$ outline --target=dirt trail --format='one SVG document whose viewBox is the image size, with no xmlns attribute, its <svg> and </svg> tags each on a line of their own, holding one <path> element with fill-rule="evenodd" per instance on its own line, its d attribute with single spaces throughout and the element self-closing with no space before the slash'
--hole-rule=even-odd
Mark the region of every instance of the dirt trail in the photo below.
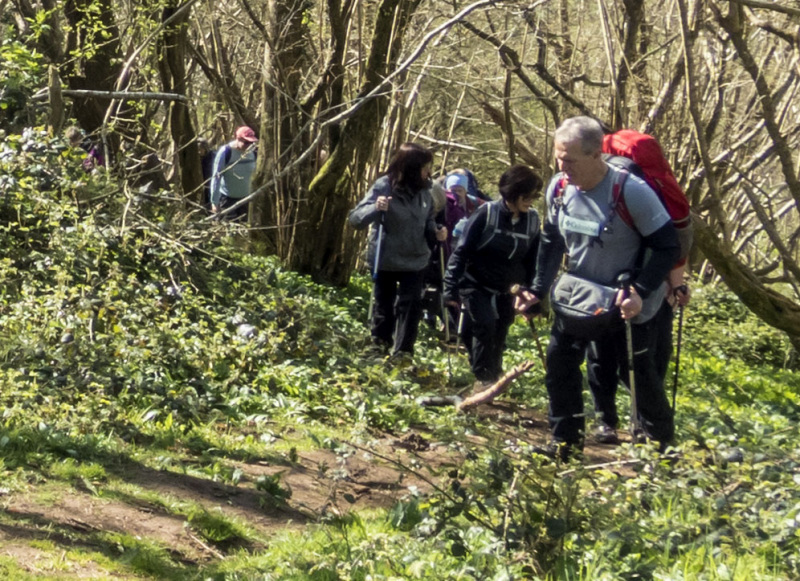
<svg viewBox="0 0 800 581">
<path fill-rule="evenodd" d="M 50 488 L 43 495 L 34 484 L 27 493 L 8 493 L 0 497 L 0 557 L 10 557 L 32 574 L 47 573 L 54 565 L 49 561 L 53 555 L 31 547 L 31 540 L 47 540 L 66 549 L 83 547 L 113 555 L 114 548 L 106 533 L 123 533 L 167 547 L 173 560 L 188 564 L 201 564 L 223 557 L 228 550 L 242 545 L 214 544 L 200 538 L 177 511 L 170 512 L 158 504 L 140 500 L 153 492 L 165 506 L 192 503 L 203 507 L 212 514 L 217 511 L 247 523 L 266 536 L 280 530 L 301 527 L 320 518 L 330 511 L 338 513 L 388 507 L 407 494 L 410 486 L 429 492 L 439 479 L 428 475 L 460 461 L 460 455 L 444 444 L 430 441 L 422 429 L 399 436 L 387 436 L 379 440 L 372 453 L 360 448 L 345 457 L 326 449 L 299 454 L 295 463 L 239 462 L 232 465 L 243 473 L 236 485 L 185 473 L 155 470 L 139 464 L 127 465 L 120 470 L 109 470 L 111 478 L 134 486 L 140 492 L 136 497 L 116 491 L 106 494 L 101 483 L 95 483 L 95 491 L 78 482 L 71 487 Z M 476 412 L 492 423 L 503 437 L 522 439 L 542 445 L 547 440 L 547 421 L 541 414 L 508 402 L 496 402 L 479 408 Z M 278 474 L 281 488 L 291 490 L 291 496 L 284 503 L 272 502 L 268 494 L 255 488 L 259 477 Z M 592 464 L 610 460 L 610 448 L 589 446 L 586 451 L 586 462 Z M 77 578 L 90 578 L 107 574 L 86 564 L 81 571 L 69 570 Z M 426 466 L 425 472 L 415 473 L 408 468 L 413 462 Z M 480 445 L 486 441 L 476 436 L 471 443 Z"/>
</svg>

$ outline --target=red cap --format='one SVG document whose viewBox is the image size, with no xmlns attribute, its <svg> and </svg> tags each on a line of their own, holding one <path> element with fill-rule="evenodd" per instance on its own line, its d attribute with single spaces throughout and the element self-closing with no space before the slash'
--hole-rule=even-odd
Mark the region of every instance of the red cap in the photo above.
<svg viewBox="0 0 800 581">
<path fill-rule="evenodd" d="M 259 142 L 253 129 L 247 126 L 242 126 L 237 129 L 235 133 L 235 139 L 251 143 Z"/>
</svg>

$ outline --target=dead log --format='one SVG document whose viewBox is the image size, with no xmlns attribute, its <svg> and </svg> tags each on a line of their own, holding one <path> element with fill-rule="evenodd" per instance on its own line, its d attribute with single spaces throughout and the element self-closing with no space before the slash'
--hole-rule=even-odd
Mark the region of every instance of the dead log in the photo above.
<svg viewBox="0 0 800 581">
<path fill-rule="evenodd" d="M 506 390 L 515 379 L 533 367 L 534 361 L 526 361 L 510 370 L 487 389 L 479 393 L 467 397 L 456 406 L 459 411 L 466 411 L 477 406 L 491 401 Z"/>
</svg>

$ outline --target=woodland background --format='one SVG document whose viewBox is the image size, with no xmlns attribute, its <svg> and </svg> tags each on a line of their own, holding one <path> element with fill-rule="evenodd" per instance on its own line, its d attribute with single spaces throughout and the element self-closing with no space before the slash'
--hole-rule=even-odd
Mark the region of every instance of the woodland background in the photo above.
<svg viewBox="0 0 800 581">
<path fill-rule="evenodd" d="M 333 580 L 369 579 L 784 580 L 800 578 L 800 416 L 798 255 L 800 11 L 794 0 L 448 2 L 419 0 L 225 1 L 0 0 L 0 577 L 10 579 Z M 648 445 L 587 446 L 585 461 L 556 466 L 533 451 L 548 436 L 546 392 L 536 344 L 548 341 L 547 325 L 512 324 L 504 364 L 537 363 L 498 400 L 471 413 L 422 405 L 420 398 L 456 393 L 473 381 L 465 355 L 443 348 L 436 330 L 422 325 L 413 364 L 405 367 L 365 355 L 370 282 L 358 265 L 363 235 L 345 226 L 345 216 L 402 141 L 414 140 L 435 149 L 437 172 L 463 165 L 474 170 L 488 193 L 508 163 L 526 162 L 547 176 L 552 173 L 552 132 L 561 119 L 580 113 L 595 115 L 610 128 L 630 126 L 656 134 L 693 203 L 696 239 L 692 260 L 694 298 L 675 326 L 681 351 L 667 381 L 676 401 L 676 457 L 664 458 Z M 249 227 L 212 221 L 202 207 L 197 136 L 221 146 L 243 122 L 255 128 L 262 141 Z M 63 127 L 76 122 L 108 151 L 108 171 L 83 172 L 81 153 L 65 144 Z M 629 398 L 619 393 L 620 417 L 629 416 Z"/>
<path fill-rule="evenodd" d="M 199 135 L 224 144 L 238 124 L 251 124 L 262 138 L 251 234 L 263 252 L 276 253 L 288 267 L 327 283 L 346 284 L 356 263 L 362 236 L 344 227 L 346 213 L 382 168 L 395 147 L 408 139 L 435 149 L 439 171 L 462 165 L 473 169 L 488 192 L 508 163 L 525 162 L 546 175 L 552 174 L 552 131 L 563 118 L 577 114 L 594 115 L 610 128 L 632 127 L 656 134 L 691 200 L 695 215 L 696 247 L 691 266 L 704 277 L 721 276 L 747 307 L 800 345 L 800 266 L 798 262 L 799 138 L 800 9 L 792 1 L 740 0 L 539 0 L 535 2 L 427 2 L 423 0 L 224 1 L 2 0 L 2 127 L 20 125 L 49 105 L 51 130 L 59 132 L 68 116 L 105 145 L 115 161 L 112 173 L 169 190 L 187 212 L 197 207 L 201 179 L 195 139 Z M 112 99 L 80 91 L 117 91 Z"/>
</svg>

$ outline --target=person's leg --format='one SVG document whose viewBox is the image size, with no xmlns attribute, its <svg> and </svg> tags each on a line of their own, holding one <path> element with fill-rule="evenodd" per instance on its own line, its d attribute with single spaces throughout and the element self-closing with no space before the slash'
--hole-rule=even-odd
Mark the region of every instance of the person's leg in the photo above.
<svg viewBox="0 0 800 581">
<path fill-rule="evenodd" d="M 654 347 L 654 360 L 657 374 L 663 383 L 665 382 L 673 346 L 672 336 L 673 318 L 674 313 L 672 307 L 665 299 L 653 319 Z"/>
<path fill-rule="evenodd" d="M 512 295 L 496 295 L 495 302 L 498 317 L 495 323 L 495 335 L 493 341 L 492 368 L 495 379 L 503 375 L 503 356 L 506 346 L 506 341 L 509 329 L 514 320 L 515 314 L 514 305 L 514 299 Z"/>
<path fill-rule="evenodd" d="M 496 310 L 493 304 L 493 295 L 480 289 L 471 289 L 461 296 L 466 308 L 465 320 L 466 334 L 471 340 L 467 344 L 470 354 L 471 368 L 476 379 L 482 382 L 492 381 L 497 379 L 495 367 L 495 344 Z"/>
<path fill-rule="evenodd" d="M 224 219 L 228 221 L 245 222 L 247 221 L 247 216 L 249 203 L 240 206 L 224 215 Z M 241 199 L 231 198 L 223 194 L 220 199 L 220 212 L 224 211 L 238 203 Z"/>
<path fill-rule="evenodd" d="M 609 428 L 616 430 L 619 422 L 616 403 L 616 396 L 619 378 L 618 373 L 618 350 L 625 347 L 622 345 L 618 345 L 616 340 L 591 341 L 587 348 L 587 374 L 588 384 L 594 403 L 594 408 L 598 419 Z"/>
<path fill-rule="evenodd" d="M 664 447 L 674 440 L 674 420 L 672 411 L 664 389 L 664 384 L 657 372 L 654 359 L 655 349 L 655 322 L 652 320 L 647 323 L 638 325 L 632 325 L 632 337 L 634 356 L 634 377 L 639 421 L 646 436 L 657 441 Z M 628 378 L 627 357 L 621 363 L 622 372 L 627 386 Z"/>
<path fill-rule="evenodd" d="M 422 271 L 397 273 L 398 277 L 398 293 L 395 308 L 396 323 L 394 337 L 394 352 L 400 352 L 413 353 L 414 347 L 418 332 L 419 323 L 422 315 L 421 300 L 421 295 L 424 279 Z"/>
<path fill-rule="evenodd" d="M 382 346 L 388 346 L 392 344 L 394 331 L 396 322 L 394 308 L 397 292 L 397 273 L 384 271 L 379 271 L 373 286 L 374 297 L 371 335 L 374 342 Z"/>
<path fill-rule="evenodd" d="M 547 368 L 545 383 L 549 398 L 549 420 L 554 442 L 567 444 L 578 449 L 582 449 L 584 440 L 585 422 L 583 411 L 581 363 L 585 357 L 586 342 L 569 335 L 563 335 L 554 323 L 547 351 Z"/>
</svg>

